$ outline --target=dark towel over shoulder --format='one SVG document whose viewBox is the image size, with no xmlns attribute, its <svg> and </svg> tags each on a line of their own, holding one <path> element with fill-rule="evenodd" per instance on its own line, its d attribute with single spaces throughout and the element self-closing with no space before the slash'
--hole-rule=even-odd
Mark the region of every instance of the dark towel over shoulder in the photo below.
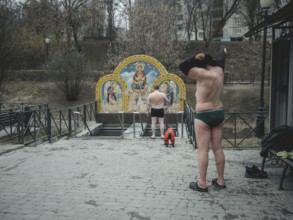
<svg viewBox="0 0 293 220">
<path fill-rule="evenodd" d="M 190 70 L 191 69 L 195 67 L 201 68 L 205 68 L 206 65 L 217 66 L 221 67 L 223 70 L 224 72 L 225 66 L 225 60 L 226 54 L 224 50 L 226 48 L 222 45 L 221 44 L 219 52 L 216 58 L 213 58 L 210 54 L 204 53 L 205 54 L 205 58 L 202 60 L 197 59 L 195 58 L 196 56 L 191 57 L 185 60 L 179 64 L 179 68 L 187 77 Z"/>
</svg>

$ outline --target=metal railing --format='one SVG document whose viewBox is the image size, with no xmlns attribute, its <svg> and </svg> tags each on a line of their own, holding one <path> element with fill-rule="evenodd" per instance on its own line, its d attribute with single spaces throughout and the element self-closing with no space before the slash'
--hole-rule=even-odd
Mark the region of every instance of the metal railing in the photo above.
<svg viewBox="0 0 293 220">
<path fill-rule="evenodd" d="M 137 112 L 133 112 L 132 114 L 133 120 L 132 118 L 133 130 L 133 136 L 135 139 L 136 135 L 136 123 L 139 123 L 141 132 L 140 136 L 151 136 L 152 134 L 151 124 L 151 120 L 150 116 L 145 117 L 146 113 Z M 169 125 L 175 132 L 176 137 L 177 137 L 181 136 L 183 139 L 183 122 L 184 124 L 183 117 L 183 113 L 185 112 L 179 112 L 175 113 L 165 113 L 164 116 L 164 129 L 166 130 Z M 156 125 L 156 132 L 159 136 L 160 132 L 160 128 L 158 122 Z M 180 131 L 179 124 L 181 124 L 181 129 Z"/>
<path fill-rule="evenodd" d="M 26 108 L 38 110 L 36 109 L 41 108 L 48 106 L 48 104 L 46 103 L 1 103 L 0 101 L 0 114 L 1 112 L 10 111 L 15 112 L 23 110 L 21 111 L 24 111 L 25 109 Z"/>
<path fill-rule="evenodd" d="M 42 142 L 47 141 L 51 142 L 53 138 L 59 138 L 65 136 L 70 137 L 85 129 L 89 129 L 89 123 L 97 123 L 97 102 L 93 102 L 82 105 L 61 110 L 51 110 L 46 104 L 28 108 L 23 108 L 12 111 L 8 114 L 6 109 L 0 111 L 0 116 L 4 112 L 6 116 L 6 124 L 0 123 L 0 144 L 5 142 L 21 144 L 27 144 L 35 142 Z M 246 147 L 260 147 L 260 141 L 256 136 L 255 130 L 256 124 L 256 113 L 225 113 L 225 118 L 222 143 L 223 147 L 231 147 L 235 148 Z M 196 139 L 194 129 L 194 110 L 185 104 L 183 115 L 183 121 L 186 126 L 187 135 L 191 143 L 196 147 Z M 264 118 L 266 126 L 264 127 L 268 128 L 268 115 L 266 112 L 266 117 Z M 149 121 L 149 119 L 146 115 L 144 119 L 140 119 L 140 123 Z M 129 114 L 129 120 L 133 120 L 133 114 Z M 124 124 L 124 119 L 120 123 Z M 17 120 L 15 120 L 16 114 L 17 116 Z"/>
<path fill-rule="evenodd" d="M 93 102 L 61 110 L 52 110 L 46 105 L 38 106 L 38 108 L 24 108 L 21 110 L 11 111 L 10 115 L 18 115 L 17 120 L 11 120 L 11 118 L 8 114 L 8 121 L 2 120 L 6 123 L 0 123 L 0 143 L 5 143 L 5 142 L 21 144 L 27 144 L 39 141 L 42 142 L 47 141 L 51 142 L 53 137 L 71 136 L 84 129 L 88 129 L 88 123 L 96 121 L 97 102 Z M 1 110 L 0 115 L 5 115 L 7 118 L 6 110 Z"/>
<path fill-rule="evenodd" d="M 239 148 L 260 147 L 260 140 L 261 139 L 257 138 L 255 128 L 257 127 L 256 120 L 256 113 L 225 113 L 225 118 L 223 132 L 222 146 L 226 148 Z M 191 144 L 193 144 L 196 148 L 196 139 L 194 129 L 194 115 L 195 111 L 185 103 L 184 114 L 184 121 L 186 126 L 187 134 Z M 267 128 L 266 134 L 269 133 L 268 114 L 266 111 L 264 120 L 265 122 L 265 128 Z"/>
</svg>

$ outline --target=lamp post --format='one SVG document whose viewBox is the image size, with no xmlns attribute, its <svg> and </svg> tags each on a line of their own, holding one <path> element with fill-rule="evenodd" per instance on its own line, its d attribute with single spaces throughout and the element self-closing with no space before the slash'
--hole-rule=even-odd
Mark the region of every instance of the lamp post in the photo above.
<svg viewBox="0 0 293 220">
<path fill-rule="evenodd" d="M 261 81 L 260 92 L 259 105 L 257 113 L 256 132 L 256 136 L 261 139 L 264 135 L 264 130 L 265 124 L 264 126 L 265 121 L 264 106 L 264 89 L 265 73 L 266 53 L 267 30 L 267 28 L 265 25 L 263 32 L 263 41 L 262 56 L 261 75 Z M 264 20 L 267 17 L 269 8 L 273 5 L 274 1 L 275 0 L 260 0 L 260 4 L 262 9 L 264 12 Z"/>
<path fill-rule="evenodd" d="M 48 60 L 49 52 L 49 48 L 50 38 L 46 37 L 48 38 L 45 38 L 46 52 L 46 57 Z"/>
</svg>

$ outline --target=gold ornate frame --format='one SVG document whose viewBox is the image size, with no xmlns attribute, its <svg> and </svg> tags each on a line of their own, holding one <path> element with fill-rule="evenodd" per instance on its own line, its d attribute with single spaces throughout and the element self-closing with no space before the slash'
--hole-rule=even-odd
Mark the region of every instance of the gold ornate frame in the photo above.
<svg viewBox="0 0 293 220">
<path fill-rule="evenodd" d="M 102 89 L 104 84 L 109 81 L 115 81 L 121 85 L 122 89 L 122 95 L 123 111 L 127 111 L 128 110 L 128 106 L 126 105 L 128 102 L 128 96 L 124 94 L 124 90 L 125 92 L 127 89 L 127 85 L 125 82 L 119 75 L 110 74 L 100 78 L 96 86 L 96 98 L 98 105 L 98 112 L 101 112 L 102 108 Z"/>
<path fill-rule="evenodd" d="M 96 98 L 98 105 L 98 112 L 102 111 L 102 97 L 103 92 L 102 89 L 104 84 L 109 81 L 115 81 L 121 85 L 122 93 L 122 104 L 124 113 L 129 111 L 129 97 L 130 91 L 128 90 L 128 86 L 124 79 L 120 75 L 123 69 L 130 64 L 137 62 L 143 62 L 148 63 L 153 66 L 159 71 L 160 75 L 153 83 L 153 85 L 160 85 L 162 82 L 170 80 L 174 81 L 178 85 L 179 89 L 179 95 L 178 93 L 179 101 L 179 107 L 180 111 L 184 111 L 184 102 L 186 98 L 186 92 L 185 85 L 182 79 L 178 75 L 168 73 L 164 66 L 160 62 L 154 58 L 146 55 L 136 55 L 128 57 L 121 62 L 119 64 L 115 69 L 112 74 L 106 75 L 100 78 L 96 86 L 96 92 L 95 90 Z"/>
<path fill-rule="evenodd" d="M 115 69 L 113 73 L 113 75 L 119 75 L 119 74 L 123 69 L 125 67 L 130 64 L 134 62 L 143 62 L 141 61 L 147 62 L 151 64 L 157 68 L 161 75 L 167 74 L 168 73 L 164 66 L 157 60 L 155 58 L 145 55 L 133 55 L 135 56 L 131 56 L 125 59 L 121 62 L 119 64 Z"/>
<path fill-rule="evenodd" d="M 185 85 L 182 79 L 178 76 L 174 74 L 168 73 L 170 74 L 164 75 L 163 75 L 159 77 L 155 80 L 154 85 L 160 85 L 165 81 L 171 80 L 175 82 L 176 82 L 177 86 L 178 84 L 179 89 L 179 93 L 180 109 L 178 110 L 183 111 L 184 109 L 184 102 L 186 99 L 186 90 Z M 152 89 L 153 91 L 153 88 Z"/>
</svg>

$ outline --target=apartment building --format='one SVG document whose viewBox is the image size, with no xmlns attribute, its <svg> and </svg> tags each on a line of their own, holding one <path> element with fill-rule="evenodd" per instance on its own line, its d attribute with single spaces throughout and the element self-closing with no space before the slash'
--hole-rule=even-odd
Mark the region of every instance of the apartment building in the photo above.
<svg viewBox="0 0 293 220">
<path fill-rule="evenodd" d="M 245 20 L 242 14 L 240 13 L 235 12 L 227 21 L 224 27 L 223 28 L 223 34 L 222 39 L 223 41 L 228 40 L 228 41 L 233 40 L 241 40 L 243 35 L 249 30 L 248 26 L 246 25 Z"/>
<path fill-rule="evenodd" d="M 192 40 L 204 40 L 204 29 L 207 33 L 210 26 L 212 30 L 216 26 L 221 19 L 224 13 L 225 8 L 230 6 L 231 0 L 197 1 L 199 2 L 194 1 L 186 1 L 182 0 L 177 2 L 180 4 L 177 11 L 177 29 L 178 39 L 183 40 L 188 40 L 189 37 L 191 41 Z M 242 39 L 243 34 L 248 31 L 248 27 L 246 24 L 243 14 L 241 13 L 241 9 L 238 9 L 227 21 L 225 25 L 218 35 L 214 40 L 220 40 L 224 41 L 237 40 Z M 196 24 L 196 28 L 193 23 L 190 29 L 188 24 L 190 13 L 194 13 L 193 19 L 197 21 Z"/>
<path fill-rule="evenodd" d="M 165 3 L 172 4 L 176 7 L 176 18 L 177 36 L 178 40 L 204 40 L 204 29 L 206 33 L 218 25 L 224 13 L 226 6 L 230 4 L 233 0 L 215 0 L 197 1 L 175 0 L 159 0 Z M 222 30 L 220 30 L 214 40 L 220 40 L 224 41 L 237 40 L 242 39 L 242 37 L 248 30 L 243 14 L 241 12 L 241 8 L 229 18 Z M 134 0 L 132 5 L 139 4 L 145 4 L 146 7 L 149 4 L 155 4 L 159 2 L 158 0 Z M 192 21 L 190 18 L 192 13 Z M 115 4 L 116 1 L 117 0 L 113 0 Z"/>
</svg>

